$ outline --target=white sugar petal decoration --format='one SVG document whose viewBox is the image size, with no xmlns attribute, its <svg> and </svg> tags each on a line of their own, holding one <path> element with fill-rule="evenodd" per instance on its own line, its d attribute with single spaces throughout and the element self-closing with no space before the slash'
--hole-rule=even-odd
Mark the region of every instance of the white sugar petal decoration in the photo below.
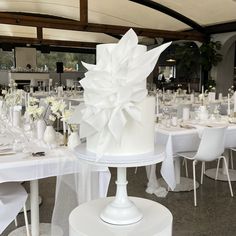
<svg viewBox="0 0 236 236">
<path fill-rule="evenodd" d="M 125 107 L 125 110 L 130 117 L 134 120 L 138 120 L 136 121 L 141 122 L 141 114 L 140 109 L 136 107 L 133 103 L 129 103 L 131 104 L 127 104 Z"/>
<path fill-rule="evenodd" d="M 89 64 L 82 61 L 81 60 L 82 65 L 88 70 L 94 70 L 96 67 L 96 65 Z"/>
<path fill-rule="evenodd" d="M 100 50 L 100 54 L 96 65 L 92 65 L 85 63 L 82 64 L 89 70 L 85 73 L 85 77 L 79 82 L 84 89 L 84 97 L 85 107 L 80 114 L 81 124 L 81 137 L 88 137 L 95 134 L 98 135 L 98 144 L 97 152 L 99 156 L 103 154 L 112 140 L 119 144 L 121 143 L 122 135 L 128 120 L 132 122 L 140 122 L 142 115 L 137 105 L 147 96 L 146 81 L 147 77 L 152 71 L 160 55 L 171 43 L 164 44 L 156 48 L 146 52 L 146 46 L 138 45 L 138 38 L 134 31 L 130 29 L 117 44 L 113 44 L 104 46 L 98 46 Z"/>
<path fill-rule="evenodd" d="M 94 127 L 91 126 L 85 122 L 81 122 L 83 123 L 80 123 L 80 138 L 85 138 L 89 136 L 94 135 L 96 133 L 96 129 L 95 131 Z"/>
<path fill-rule="evenodd" d="M 101 131 L 106 124 L 107 124 L 108 120 L 108 115 L 106 111 L 105 110 L 101 110 L 100 112 L 95 115 L 91 115 L 91 116 L 87 118 L 85 122 L 91 126 L 97 131 Z"/>
<path fill-rule="evenodd" d="M 127 120 L 121 108 L 119 107 L 118 107 L 112 112 L 109 123 L 108 124 L 109 129 L 111 133 L 117 142 L 119 142 L 121 138 L 123 129 L 124 129 L 125 125 L 127 121 Z"/>
</svg>

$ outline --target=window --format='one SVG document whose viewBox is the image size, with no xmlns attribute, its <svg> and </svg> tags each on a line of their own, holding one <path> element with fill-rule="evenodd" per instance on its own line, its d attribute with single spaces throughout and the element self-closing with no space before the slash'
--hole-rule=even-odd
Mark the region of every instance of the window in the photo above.
<svg viewBox="0 0 236 236">
<path fill-rule="evenodd" d="M 11 69 L 12 66 L 14 66 L 14 51 L 3 51 L 1 48 L 0 51 L 0 70 L 7 70 Z"/>
<path fill-rule="evenodd" d="M 46 65 L 51 72 L 56 71 L 56 62 L 61 61 L 59 62 L 63 62 L 64 69 L 65 73 L 67 71 L 73 71 L 86 72 L 86 70 L 83 66 L 81 62 L 82 61 L 88 63 L 95 64 L 95 54 L 76 53 L 60 52 L 52 52 L 52 51 L 48 54 L 37 51 L 37 67 L 41 68 L 45 66 Z"/>
</svg>

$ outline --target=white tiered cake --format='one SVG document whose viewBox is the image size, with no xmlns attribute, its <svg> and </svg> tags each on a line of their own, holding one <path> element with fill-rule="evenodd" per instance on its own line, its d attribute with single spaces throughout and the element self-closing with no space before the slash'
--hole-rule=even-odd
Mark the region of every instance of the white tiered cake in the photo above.
<svg viewBox="0 0 236 236">
<path fill-rule="evenodd" d="M 136 105 L 141 113 L 141 122 L 135 121 L 129 117 L 127 122 L 122 133 L 121 141 L 118 144 L 115 139 L 110 140 L 110 145 L 105 149 L 103 154 L 110 155 L 133 155 L 146 153 L 154 151 L 154 117 L 155 101 L 154 97 L 147 97 L 141 102 Z M 96 60 L 98 65 L 104 58 L 104 51 L 106 50 L 111 53 L 114 48 L 117 44 L 102 44 L 97 46 Z M 87 150 L 91 152 L 97 153 L 98 151 L 100 132 L 99 132 L 94 135 L 87 137 Z M 147 50 L 146 46 L 142 45 L 137 45 L 133 54 L 133 58 L 143 55 Z M 146 88 L 146 80 L 142 81 L 143 85 L 142 86 Z"/>
<path fill-rule="evenodd" d="M 129 30 L 117 44 L 103 44 L 97 46 L 97 57 L 96 65 L 83 64 L 88 71 L 80 82 L 84 90 L 84 106 L 81 106 L 80 125 L 80 134 L 82 138 L 86 137 L 88 151 L 95 153 L 99 156 L 106 155 L 135 155 L 154 152 L 154 126 L 155 98 L 147 96 L 146 81 L 147 77 L 153 70 L 160 55 L 171 43 L 162 45 L 147 52 L 146 46 L 138 45 L 138 38 L 133 30 Z"/>
</svg>

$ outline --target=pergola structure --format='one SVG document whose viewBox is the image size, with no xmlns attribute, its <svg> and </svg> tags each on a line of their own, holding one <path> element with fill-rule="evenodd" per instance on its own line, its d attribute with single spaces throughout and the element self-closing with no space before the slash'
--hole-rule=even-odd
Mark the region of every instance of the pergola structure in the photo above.
<svg viewBox="0 0 236 236">
<path fill-rule="evenodd" d="M 236 30 L 236 0 L 205 0 L 207 1 L 183 0 L 173 1 L 167 0 L 99 0 L 11 0 L 0 0 L 0 41 L 1 45 L 10 44 L 57 46 L 89 48 L 93 48 L 99 43 L 110 43 L 115 42 L 131 27 L 135 30 L 140 39 L 140 42 L 146 44 L 157 44 L 159 39 L 170 40 L 186 40 L 203 41 L 208 39 L 211 34 L 216 33 L 228 32 Z"/>
</svg>

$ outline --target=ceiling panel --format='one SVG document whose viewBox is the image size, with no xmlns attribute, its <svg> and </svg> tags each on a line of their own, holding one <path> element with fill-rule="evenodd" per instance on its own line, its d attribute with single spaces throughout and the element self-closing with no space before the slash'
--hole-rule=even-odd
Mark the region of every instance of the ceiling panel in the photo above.
<svg viewBox="0 0 236 236">
<path fill-rule="evenodd" d="M 3 24 L 0 24 L 0 35 L 2 36 L 6 36 L 23 37 L 36 38 L 37 35 L 36 28 L 32 27 L 19 26 Z"/>
<path fill-rule="evenodd" d="M 82 42 L 86 42 L 105 43 L 116 43 L 118 40 L 108 35 L 99 33 L 82 32 L 78 31 L 58 30 L 54 29 L 50 29 L 44 28 L 43 33 L 43 37 L 44 39 L 61 40 L 65 40 Z"/>
<path fill-rule="evenodd" d="M 56 0 L 7 0 L 1 0 L 0 3 L 0 11 L 21 12 L 35 13 L 42 14 L 52 15 L 66 18 L 79 20 L 79 0 L 67 0 L 69 1 L 60 0 L 56 1 Z"/>
<path fill-rule="evenodd" d="M 93 23 L 124 26 L 176 31 L 190 29 L 189 26 L 169 16 L 158 11 L 128 0 L 88 0 L 88 19 L 89 23 Z M 236 21 L 236 0 L 178 0 L 152 0 L 176 11 L 203 26 L 220 23 Z M 80 0 L 0 0 L 0 11 L 5 12 L 23 12 L 44 14 L 71 19 L 78 20 L 80 19 Z M 114 37 L 100 33 L 92 33 L 69 31 L 66 32 L 62 30 L 46 29 L 44 31 L 44 37 L 47 39 L 70 40 L 74 41 L 95 42 L 100 42 L 107 43 L 117 41 Z M 1 25 L 0 34 L 8 36 L 36 37 L 36 30 L 30 27 L 26 27 L 5 25 Z"/>
<path fill-rule="evenodd" d="M 191 19 L 195 21 L 199 24 L 203 26 L 227 22 L 236 21 L 236 1 L 234 0 L 197 0 L 199 1 L 193 0 L 174 0 L 176 1 L 170 0 L 153 0 L 153 1 L 161 4 L 170 8 Z"/>
<path fill-rule="evenodd" d="M 126 0 L 104 0 L 100 1 L 96 0 L 88 0 L 88 5 L 89 11 L 88 15 L 89 19 L 89 22 L 95 23 L 108 24 L 121 25 L 134 27 L 149 28 L 153 29 L 174 30 L 180 30 L 185 29 L 189 27 L 183 23 L 176 20 L 164 14 L 152 9 L 130 1 Z"/>
</svg>

